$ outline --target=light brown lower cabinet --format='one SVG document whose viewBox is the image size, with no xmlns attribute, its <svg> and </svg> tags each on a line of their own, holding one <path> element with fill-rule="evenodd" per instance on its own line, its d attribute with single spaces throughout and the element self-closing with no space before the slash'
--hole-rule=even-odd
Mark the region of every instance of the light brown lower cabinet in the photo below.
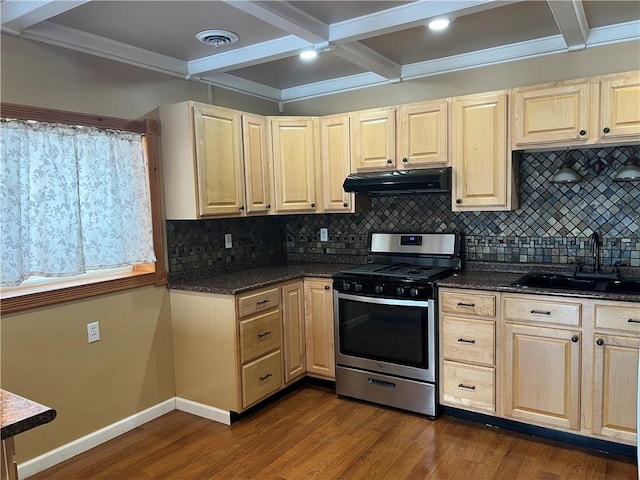
<svg viewBox="0 0 640 480">
<path fill-rule="evenodd" d="M 331 380 L 335 380 L 334 326 L 333 315 L 333 296 L 331 279 L 319 279 L 305 278 L 304 282 L 305 296 L 305 318 L 306 340 L 307 374 Z"/>
<path fill-rule="evenodd" d="M 305 316 L 303 281 L 298 281 L 281 286 L 282 298 L 283 351 L 284 353 L 284 376 L 285 384 L 289 384 L 306 374 Z"/>
<path fill-rule="evenodd" d="M 440 288 L 440 348 L 442 359 L 440 373 L 440 401 L 445 405 L 581 435 L 632 445 L 637 441 L 637 426 L 638 357 L 640 349 L 640 303 L 548 295 L 537 295 Z M 491 305 L 494 297 L 496 308 L 478 308 L 482 305 Z"/>
</svg>

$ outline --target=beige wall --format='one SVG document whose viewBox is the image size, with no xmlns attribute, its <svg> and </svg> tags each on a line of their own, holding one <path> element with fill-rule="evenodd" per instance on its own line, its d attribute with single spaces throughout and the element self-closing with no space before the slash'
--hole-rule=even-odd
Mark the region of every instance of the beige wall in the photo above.
<svg viewBox="0 0 640 480">
<path fill-rule="evenodd" d="M 19 463 L 44 453 L 173 397 L 175 393 L 169 297 L 167 288 L 144 287 L 126 291 L 3 316 L 1 320 L 1 372 L 2 388 L 56 409 L 57 417 L 53 422 L 16 436 L 17 459 Z M 86 323 L 99 321 L 101 340 L 88 345 Z"/>
</svg>

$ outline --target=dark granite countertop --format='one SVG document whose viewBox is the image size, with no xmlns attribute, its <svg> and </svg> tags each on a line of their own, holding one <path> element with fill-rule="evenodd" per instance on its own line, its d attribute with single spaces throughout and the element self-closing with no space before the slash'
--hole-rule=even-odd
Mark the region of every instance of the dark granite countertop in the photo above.
<svg viewBox="0 0 640 480">
<path fill-rule="evenodd" d="M 4 440 L 13 436 L 49 422 L 55 418 L 57 413 L 55 410 L 12 393 L 5 390 L 0 389 L 0 410 L 1 432 L 1 439 Z"/>
<path fill-rule="evenodd" d="M 437 281 L 438 286 L 442 287 L 497 291 L 530 294 L 538 294 L 555 295 L 582 298 L 591 298 L 621 301 L 640 302 L 640 295 L 635 295 L 593 291 L 585 292 L 581 291 L 550 288 L 515 287 L 511 284 L 524 274 L 522 273 L 502 272 L 479 270 L 466 270 L 453 276 Z"/>
<path fill-rule="evenodd" d="M 336 272 L 353 266 L 353 264 L 314 263 L 294 265 L 261 267 L 197 279 L 177 281 L 169 284 L 170 289 L 207 293 L 226 294 L 236 294 L 292 280 L 300 279 L 306 276 L 311 277 L 322 277 L 329 278 Z"/>
</svg>

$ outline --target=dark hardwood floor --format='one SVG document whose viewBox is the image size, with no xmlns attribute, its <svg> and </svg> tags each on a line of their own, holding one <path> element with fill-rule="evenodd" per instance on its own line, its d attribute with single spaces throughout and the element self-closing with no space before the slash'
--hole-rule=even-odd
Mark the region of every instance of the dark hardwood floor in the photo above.
<svg viewBox="0 0 640 480">
<path fill-rule="evenodd" d="M 615 457 L 499 430 L 449 417 L 440 417 L 434 422 L 420 416 L 337 397 L 330 389 L 308 384 L 261 408 L 229 427 L 179 411 L 172 412 L 30 478 L 33 479 L 107 479 L 111 480 L 158 479 L 263 479 L 294 480 L 306 478 L 327 479 L 524 479 L 591 479 L 637 479 L 637 468 L 633 459 Z"/>
</svg>

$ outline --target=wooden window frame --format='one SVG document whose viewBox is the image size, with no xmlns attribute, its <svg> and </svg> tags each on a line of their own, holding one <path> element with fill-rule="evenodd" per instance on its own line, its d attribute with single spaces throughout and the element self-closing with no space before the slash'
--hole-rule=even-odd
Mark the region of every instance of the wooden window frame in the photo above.
<svg viewBox="0 0 640 480">
<path fill-rule="evenodd" d="M 115 279 L 105 280 L 96 280 L 66 287 L 55 288 L 50 286 L 42 291 L 8 297 L 0 300 L 0 313 L 5 314 L 129 289 L 152 285 L 161 286 L 167 284 L 167 274 L 165 262 L 160 186 L 161 188 L 160 174 L 158 166 L 158 150 L 159 122 L 148 119 L 137 121 L 43 108 L 5 103 L 0 103 L 0 117 L 75 125 L 79 125 L 138 133 L 144 135 L 144 147 L 149 169 L 149 184 L 154 250 L 156 258 L 155 268 L 143 267 L 139 269 L 134 266 L 134 272 Z"/>
</svg>

